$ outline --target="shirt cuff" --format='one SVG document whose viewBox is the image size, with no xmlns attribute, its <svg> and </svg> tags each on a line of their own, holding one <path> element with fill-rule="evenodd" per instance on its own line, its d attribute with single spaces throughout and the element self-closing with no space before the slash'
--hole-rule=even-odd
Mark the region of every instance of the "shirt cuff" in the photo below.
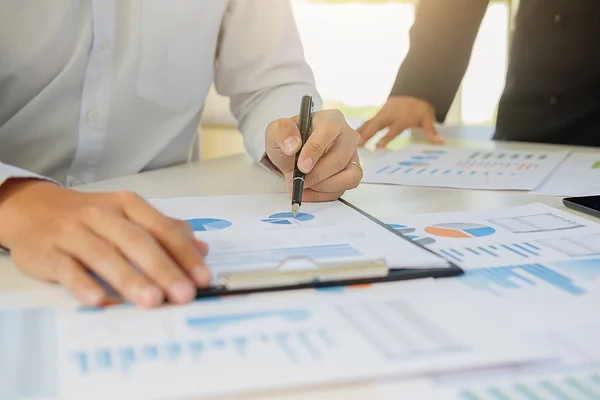
<svg viewBox="0 0 600 400">
<path fill-rule="evenodd" d="M 0 187 L 10 179 L 35 179 L 42 180 L 54 183 L 60 186 L 64 186 L 62 184 L 48 177 L 31 172 L 11 165 L 0 163 Z"/>
</svg>

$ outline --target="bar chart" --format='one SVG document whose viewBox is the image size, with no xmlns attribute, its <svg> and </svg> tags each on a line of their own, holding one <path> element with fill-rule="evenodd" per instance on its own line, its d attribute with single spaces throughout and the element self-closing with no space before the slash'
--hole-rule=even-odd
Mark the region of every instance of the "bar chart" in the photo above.
<svg viewBox="0 0 600 400">
<path fill-rule="evenodd" d="M 381 183 L 405 185 L 467 188 L 500 190 L 504 189 L 525 190 L 532 190 L 543 182 L 568 154 L 564 152 L 505 152 L 501 151 L 485 152 L 475 152 L 465 149 L 448 148 L 442 153 L 433 153 L 434 149 L 422 146 L 408 146 L 408 147 L 382 157 L 366 168 L 363 183 Z"/>
<path fill-rule="evenodd" d="M 135 373 L 135 369 L 158 368 L 179 365 L 205 365 L 218 359 L 240 362 L 252 362 L 252 358 L 261 357 L 270 358 L 279 363 L 283 362 L 293 365 L 318 361 L 326 356 L 329 349 L 336 345 L 325 329 L 301 329 L 295 330 L 286 330 L 247 335 L 215 337 L 209 339 L 181 340 L 169 342 L 144 344 L 76 352 L 72 354 L 71 359 L 80 374 L 85 375 L 109 373 L 127 375 Z"/>
<path fill-rule="evenodd" d="M 477 290 L 485 291 L 493 295 L 502 297 L 509 295 L 512 291 L 525 289 L 541 285 L 548 285 L 561 292 L 574 296 L 580 296 L 587 293 L 586 289 L 573 279 L 566 275 L 553 270 L 546 266 L 541 264 L 534 263 L 499 267 L 484 268 L 468 271 L 458 280 L 470 288 Z"/>
<path fill-rule="evenodd" d="M 472 265 L 483 265 L 494 264 L 501 260 L 504 262 L 522 262 L 525 260 L 543 258 L 547 255 L 552 255 L 556 254 L 555 250 L 551 249 L 533 241 L 526 241 L 524 242 L 513 242 L 493 244 L 486 244 L 457 247 L 439 248 L 434 250 L 444 257 L 457 262 Z"/>
<path fill-rule="evenodd" d="M 215 253 L 211 253 L 206 257 L 207 265 L 213 269 L 223 269 L 249 265 L 264 266 L 268 266 L 281 263 L 288 259 L 297 257 L 306 258 L 313 261 L 341 258 L 346 258 L 357 257 L 361 255 L 359 251 L 349 244 L 342 243 L 317 246 L 311 246 L 293 247 L 269 249 L 261 249 L 242 251 L 227 251 Z"/>
<path fill-rule="evenodd" d="M 509 400 L 514 399 L 537 400 L 593 400 L 600 399 L 600 369 L 593 372 L 583 373 L 577 373 L 546 377 L 537 379 L 515 379 L 512 381 L 506 381 L 481 385 L 471 388 L 465 388 L 459 391 L 459 400 Z"/>
<path fill-rule="evenodd" d="M 438 247 L 433 250 L 447 259 L 466 265 L 479 266 L 496 266 L 501 259 L 503 263 L 518 263 L 536 261 L 559 260 L 586 257 L 600 256 L 600 234 L 593 235 L 524 241 L 475 243 L 464 246 Z"/>
</svg>

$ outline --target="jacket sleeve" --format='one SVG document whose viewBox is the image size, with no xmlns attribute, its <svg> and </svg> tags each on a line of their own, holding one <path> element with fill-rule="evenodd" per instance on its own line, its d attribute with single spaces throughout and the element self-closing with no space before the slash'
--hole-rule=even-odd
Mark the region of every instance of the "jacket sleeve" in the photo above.
<svg viewBox="0 0 600 400">
<path fill-rule="evenodd" d="M 490 0 L 420 0 L 416 11 L 415 20 L 410 32 L 410 50 L 399 70 L 395 83 L 390 96 L 411 96 L 428 101 L 436 109 L 436 117 L 439 122 L 444 121 L 468 66 L 475 39 Z"/>
</svg>

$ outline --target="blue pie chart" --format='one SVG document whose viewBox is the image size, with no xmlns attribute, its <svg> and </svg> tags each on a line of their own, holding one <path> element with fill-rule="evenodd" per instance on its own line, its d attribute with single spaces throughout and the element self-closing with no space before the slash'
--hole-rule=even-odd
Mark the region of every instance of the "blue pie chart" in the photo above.
<svg viewBox="0 0 600 400">
<path fill-rule="evenodd" d="M 205 218 L 199 219 L 191 219 L 187 220 L 187 221 L 195 232 L 208 231 L 219 230 L 224 229 L 229 227 L 233 224 L 226 220 L 219 219 Z"/>
<path fill-rule="evenodd" d="M 314 215 L 306 213 L 298 213 L 295 218 L 291 212 L 282 212 L 284 213 L 279 213 L 269 216 L 269 218 L 261 220 L 264 222 L 279 225 L 289 225 L 296 224 L 304 222 L 309 221 L 315 218 Z"/>
</svg>

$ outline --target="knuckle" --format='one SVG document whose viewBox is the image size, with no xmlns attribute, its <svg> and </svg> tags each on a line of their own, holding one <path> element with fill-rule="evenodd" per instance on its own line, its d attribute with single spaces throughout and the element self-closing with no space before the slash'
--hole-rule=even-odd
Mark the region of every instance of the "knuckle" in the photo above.
<svg viewBox="0 0 600 400">
<path fill-rule="evenodd" d="M 322 181 L 321 180 L 321 179 L 319 171 L 313 170 L 306 176 L 306 186 L 312 186 Z"/>
<path fill-rule="evenodd" d="M 102 208 L 95 205 L 86 205 L 79 209 L 78 217 L 82 218 L 88 221 L 96 221 L 104 217 L 105 212 Z"/>
<path fill-rule="evenodd" d="M 326 149 L 324 145 L 321 144 L 316 142 L 310 142 L 305 145 L 307 149 L 307 151 L 319 157 L 324 153 Z"/>
<path fill-rule="evenodd" d="M 321 129 L 329 136 L 333 136 L 337 134 L 339 130 L 339 124 L 336 123 L 330 120 L 328 120 L 321 125 Z"/>
<path fill-rule="evenodd" d="M 281 118 L 274 121 L 270 124 L 271 128 L 276 130 L 279 131 L 284 131 L 289 130 L 295 127 L 295 126 L 294 122 L 290 119 L 286 118 Z"/>
<path fill-rule="evenodd" d="M 192 235 L 193 233 L 193 229 L 191 225 L 187 222 L 183 220 L 176 220 L 176 222 L 181 230 L 185 233 L 189 235 Z"/>
<path fill-rule="evenodd" d="M 116 194 L 117 199 L 122 202 L 126 204 L 137 204 L 143 201 L 141 197 L 137 194 L 133 192 L 129 191 L 124 191 Z"/>
<path fill-rule="evenodd" d="M 343 170 L 347 167 L 348 163 L 346 159 L 343 155 L 339 153 L 335 153 L 335 157 L 334 166 L 336 170 L 336 172 L 339 172 Z"/>
<path fill-rule="evenodd" d="M 181 228 L 180 221 L 171 218 L 165 217 L 161 217 L 157 222 L 156 227 L 157 231 L 161 233 L 178 233 Z"/>
<path fill-rule="evenodd" d="M 329 114 L 330 118 L 337 120 L 343 120 L 344 118 L 344 116 L 342 112 L 338 109 L 331 109 L 326 111 Z"/>
</svg>

